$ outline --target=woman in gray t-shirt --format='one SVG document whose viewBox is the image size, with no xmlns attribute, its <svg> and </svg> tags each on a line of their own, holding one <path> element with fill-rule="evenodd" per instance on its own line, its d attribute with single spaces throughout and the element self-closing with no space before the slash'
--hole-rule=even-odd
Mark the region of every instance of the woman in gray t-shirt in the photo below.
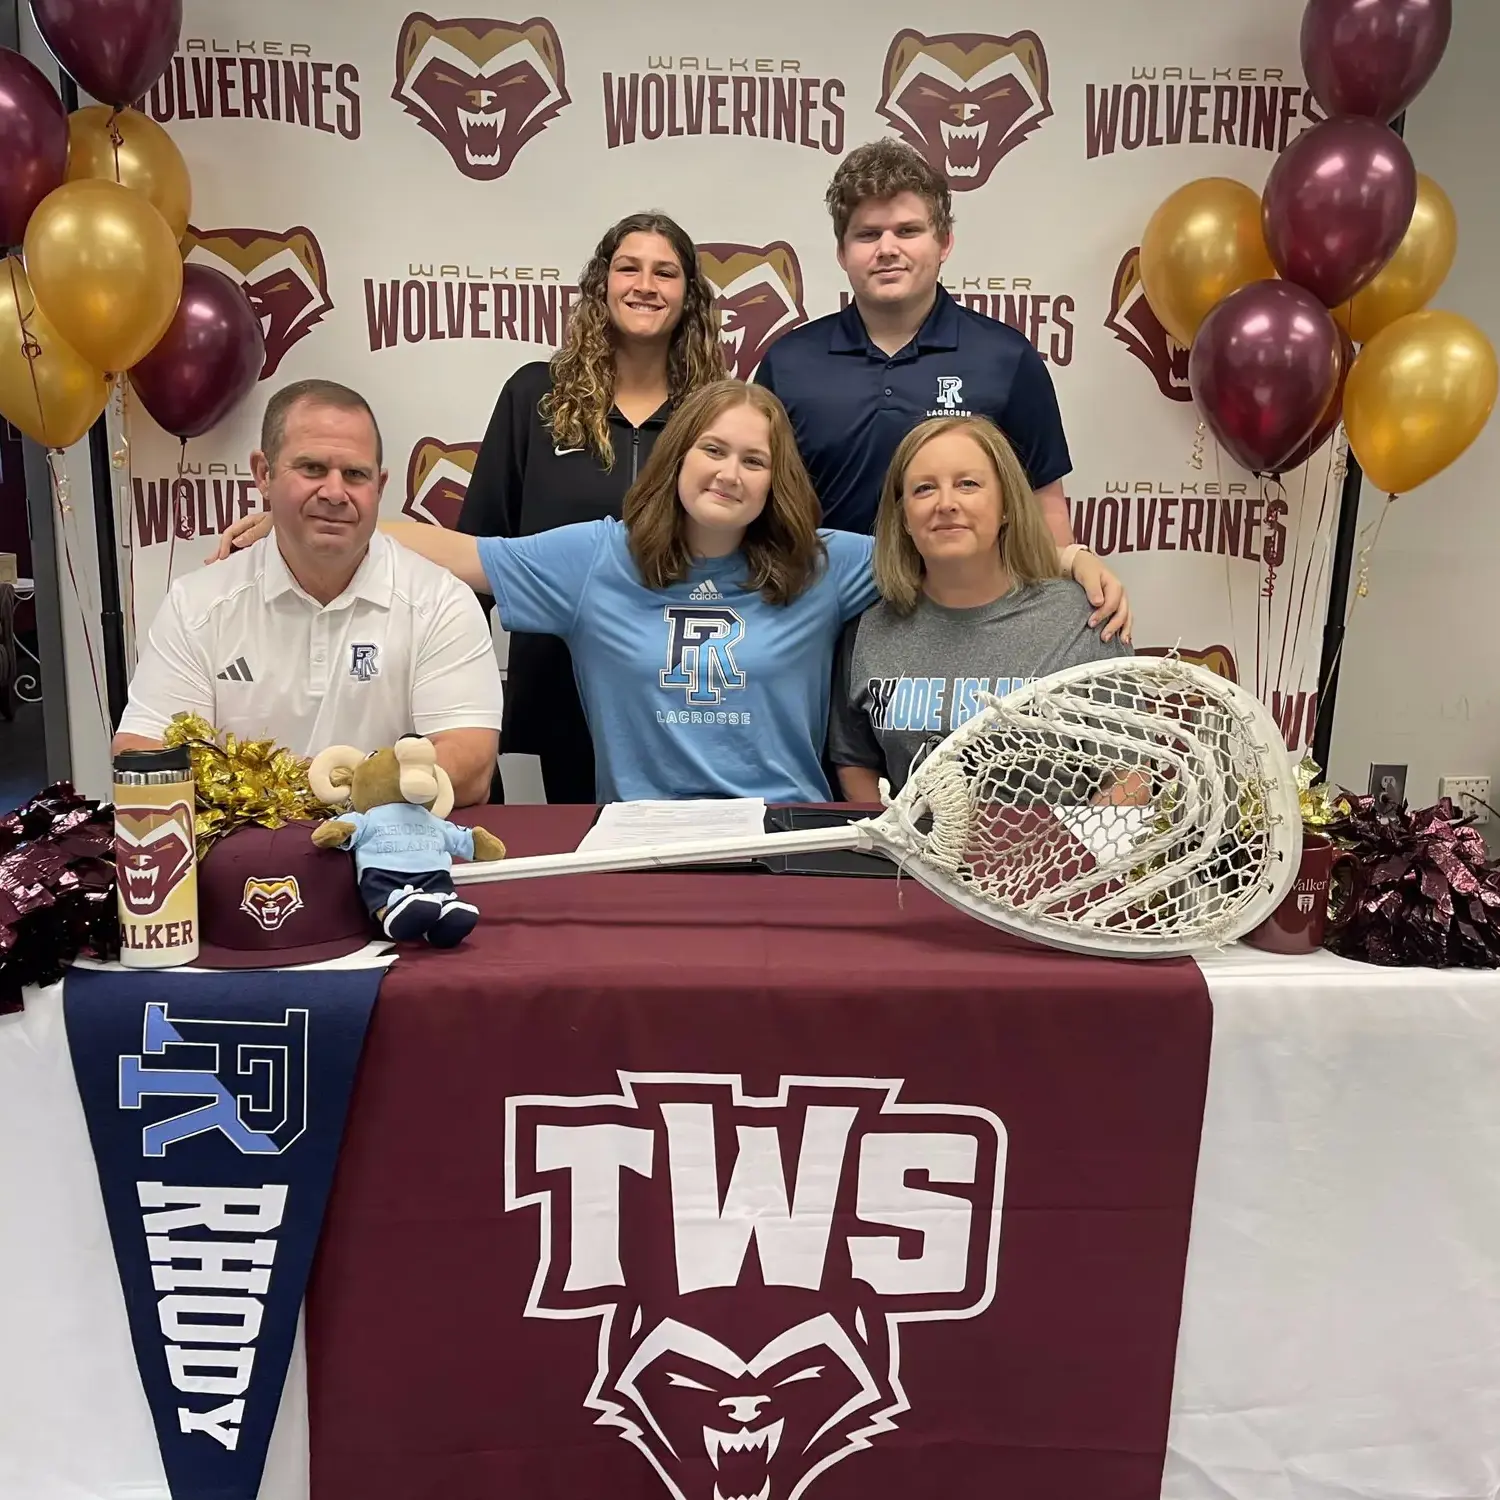
<svg viewBox="0 0 1500 1500">
<path fill-rule="evenodd" d="M 914 429 L 897 449 L 886 477 L 876 521 L 874 567 L 881 600 L 846 627 L 839 649 L 828 746 L 846 800 L 876 803 L 882 776 L 896 792 L 929 749 L 978 711 L 980 693 L 1004 694 L 1041 675 L 1103 658 L 1132 655 L 1127 636 L 1106 641 L 1089 623 L 1092 608 L 1084 592 L 1062 575 L 1060 558 L 1018 459 L 1000 429 L 984 417 L 933 418 Z"/>
</svg>

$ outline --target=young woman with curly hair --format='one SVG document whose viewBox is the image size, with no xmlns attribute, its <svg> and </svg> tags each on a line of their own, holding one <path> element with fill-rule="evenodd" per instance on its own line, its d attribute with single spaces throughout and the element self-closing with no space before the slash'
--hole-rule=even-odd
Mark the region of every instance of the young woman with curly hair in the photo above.
<svg viewBox="0 0 1500 1500">
<path fill-rule="evenodd" d="M 671 412 L 686 396 L 725 375 L 712 289 L 698 269 L 695 245 L 669 217 L 655 212 L 630 215 L 608 229 L 585 267 L 564 344 L 550 360 L 526 364 L 505 383 L 494 409 L 459 519 L 459 530 L 478 536 L 524 537 L 567 525 L 620 517 L 624 496 L 643 468 Z M 508 752 L 538 755 L 549 802 L 592 801 L 595 777 L 592 748 L 567 646 L 555 636 L 516 634 L 510 648 L 502 743 Z"/>
</svg>

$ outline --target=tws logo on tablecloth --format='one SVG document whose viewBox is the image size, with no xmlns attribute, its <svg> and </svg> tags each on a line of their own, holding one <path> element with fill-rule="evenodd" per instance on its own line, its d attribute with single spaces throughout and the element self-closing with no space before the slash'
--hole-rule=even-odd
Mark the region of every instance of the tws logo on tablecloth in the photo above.
<svg viewBox="0 0 1500 1500">
<path fill-rule="evenodd" d="M 407 466 L 406 493 L 401 513 L 411 519 L 455 530 L 468 486 L 472 478 L 480 447 L 479 443 L 449 444 L 437 438 L 423 437 L 413 446 Z"/>
<path fill-rule="evenodd" d="M 539 1210 L 539 1260 L 525 1315 L 545 1319 L 599 1318 L 597 1364 L 583 1404 L 643 1454 L 674 1500 L 750 1497 L 799 1500 L 829 1468 L 891 1430 L 922 1394 L 903 1387 L 900 1343 L 904 1324 L 919 1324 L 915 1338 L 942 1340 L 937 1322 L 977 1317 L 989 1307 L 995 1291 L 1007 1133 L 996 1115 L 973 1106 L 899 1103 L 901 1080 L 784 1077 L 775 1096 L 751 1096 L 738 1076 L 621 1073 L 619 1095 L 513 1097 L 506 1101 L 506 1208 Z"/>
<path fill-rule="evenodd" d="M 1140 273 L 1140 248 L 1133 247 L 1125 253 L 1117 268 L 1112 285 L 1109 308 L 1104 324 L 1151 373 L 1163 395 L 1174 401 L 1188 402 L 1192 399 L 1188 373 L 1189 350 L 1166 331 L 1147 301 Z"/>
<path fill-rule="evenodd" d="M 458 171 L 477 181 L 492 181 L 508 174 L 520 149 L 543 130 L 571 100 L 566 88 L 563 52 L 556 28 L 547 19 L 535 18 L 522 22 L 474 18 L 440 20 L 415 12 L 403 21 L 396 52 L 396 78 L 391 97 L 445 147 Z"/>
<path fill-rule="evenodd" d="M 719 315 L 724 358 L 732 376 L 749 381 L 768 348 L 782 333 L 807 321 L 803 276 L 795 250 L 783 240 L 760 246 L 735 243 L 707 243 L 698 246 L 698 265 L 715 291 L 715 307 Z"/>
<path fill-rule="evenodd" d="M 311 230 L 299 225 L 280 233 L 260 228 L 227 228 L 199 229 L 189 224 L 183 243 L 184 260 L 208 265 L 224 273 L 243 287 L 260 319 L 268 350 L 260 379 L 273 375 L 290 348 L 306 336 L 332 308 L 326 263 L 319 242 Z"/>
<path fill-rule="evenodd" d="M 1184 144 L 1244 147 L 1279 153 L 1301 132 L 1324 119 L 1309 89 L 1299 83 L 1287 83 L 1287 69 L 1240 66 L 1179 66 L 1152 64 L 1131 67 L 1131 82 L 1088 83 L 1085 98 L 1086 157 L 1090 160 L 1124 151 Z"/>
<path fill-rule="evenodd" d="M 945 177 L 955 192 L 984 187 L 1000 160 L 1024 141 L 1051 113 L 1047 57 L 1040 38 L 1030 30 L 1007 36 L 968 33 L 930 36 L 908 29 L 894 37 L 885 60 L 883 90 L 877 111 Z"/>
</svg>

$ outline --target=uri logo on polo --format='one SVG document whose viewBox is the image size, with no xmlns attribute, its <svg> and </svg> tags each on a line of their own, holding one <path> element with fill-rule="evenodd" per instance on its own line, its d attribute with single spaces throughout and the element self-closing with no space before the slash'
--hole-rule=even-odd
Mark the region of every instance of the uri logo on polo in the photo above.
<svg viewBox="0 0 1500 1500">
<path fill-rule="evenodd" d="M 578 1375 L 585 1406 L 644 1456 L 673 1500 L 799 1500 L 829 1468 L 893 1430 L 924 1396 L 903 1386 L 900 1341 L 909 1322 L 920 1339 L 942 1341 L 942 1322 L 980 1316 L 994 1298 L 1007 1135 L 998 1117 L 979 1107 L 901 1102 L 901 1080 L 784 1077 L 771 1097 L 748 1094 L 737 1075 L 621 1074 L 616 1095 L 511 1097 L 506 1103 L 506 1208 L 537 1213 L 539 1259 L 525 1315 L 545 1319 L 598 1318 L 597 1366 Z"/>
</svg>

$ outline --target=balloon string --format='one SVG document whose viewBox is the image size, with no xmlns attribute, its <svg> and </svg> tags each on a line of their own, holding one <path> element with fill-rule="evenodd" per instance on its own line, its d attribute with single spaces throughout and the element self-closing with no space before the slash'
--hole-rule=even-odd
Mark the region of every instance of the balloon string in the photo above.
<svg viewBox="0 0 1500 1500">
<path fill-rule="evenodd" d="M 118 105 L 112 113 L 109 120 L 109 138 L 111 142 L 114 163 L 115 181 L 123 185 L 120 166 L 119 153 L 124 140 L 119 128 L 118 121 L 120 111 Z"/>
<path fill-rule="evenodd" d="M 69 536 L 68 518 L 74 514 L 70 501 L 70 481 L 61 466 L 64 457 L 63 450 L 53 447 L 48 449 L 47 457 L 53 495 L 58 513 L 58 531 L 62 541 L 63 554 L 70 583 L 79 608 L 82 629 L 101 723 L 109 727 L 110 721 L 94 651 L 89 623 L 92 611 L 84 600 L 75 570 Z"/>
<path fill-rule="evenodd" d="M 119 432 L 119 444 L 112 454 L 112 466 L 119 477 L 115 489 L 116 515 L 116 534 L 124 539 L 123 544 L 126 556 L 126 598 L 124 611 L 133 655 L 137 622 L 135 609 L 136 589 L 134 534 L 133 523 L 131 453 L 127 424 L 127 379 L 123 374 L 116 377 L 115 396 L 115 411 Z"/>
<path fill-rule="evenodd" d="M 1368 596 L 1370 580 L 1370 556 L 1378 542 L 1385 518 L 1397 498 L 1397 494 L 1389 493 L 1373 526 L 1373 534 L 1368 542 L 1361 546 L 1358 553 L 1358 568 L 1356 588 L 1345 617 L 1345 628 L 1328 669 L 1320 685 L 1317 724 L 1321 724 L 1327 701 L 1327 691 L 1340 662 L 1344 645 L 1348 637 L 1348 626 L 1352 621 L 1360 599 Z M 1360 536 L 1370 533 L 1372 527 L 1367 524 Z"/>
<path fill-rule="evenodd" d="M 181 499 L 181 486 L 185 478 L 185 464 L 186 438 L 181 438 L 175 478 L 172 485 L 172 494 L 169 536 L 169 547 L 167 559 L 167 584 L 169 588 L 172 582 L 176 542 L 182 523 L 179 511 Z"/>
<path fill-rule="evenodd" d="M 40 430 L 44 434 L 48 431 L 39 380 L 36 371 L 36 361 L 43 353 L 42 347 L 29 327 L 30 321 L 35 314 L 36 308 L 34 295 L 30 311 L 21 314 L 22 303 L 16 277 L 17 256 L 12 255 L 5 257 L 10 278 L 12 298 L 17 310 L 21 335 L 21 351 L 27 363 L 29 377 L 32 383 Z"/>
<path fill-rule="evenodd" d="M 1189 462 L 1190 467 L 1200 472 L 1204 469 L 1204 452 L 1206 437 L 1206 423 L 1200 418 L 1195 432 L 1192 451 Z"/>
<path fill-rule="evenodd" d="M 1302 575 L 1302 585 L 1295 626 L 1292 619 L 1291 588 L 1286 594 L 1287 607 L 1277 667 L 1277 681 L 1283 681 L 1286 672 L 1288 649 L 1290 645 L 1292 665 L 1296 667 L 1307 587 L 1307 578 L 1312 566 L 1312 551 L 1317 539 L 1315 533 L 1309 544 L 1308 568 Z M 1292 589 L 1296 588 L 1301 551 L 1302 528 L 1307 509 L 1307 498 L 1311 465 L 1310 459 L 1302 468 L 1302 493 L 1297 510 L 1292 563 Z M 1298 669 L 1296 682 L 1300 686 L 1306 674 Z M 1287 521 L 1291 520 L 1289 511 Z"/>
</svg>

